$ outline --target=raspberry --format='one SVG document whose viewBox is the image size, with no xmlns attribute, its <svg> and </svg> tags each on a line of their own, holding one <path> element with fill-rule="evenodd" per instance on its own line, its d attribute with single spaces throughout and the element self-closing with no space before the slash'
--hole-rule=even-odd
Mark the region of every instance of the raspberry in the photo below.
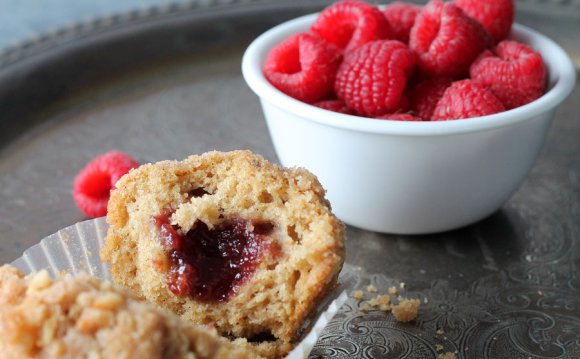
<svg viewBox="0 0 580 359">
<path fill-rule="evenodd" d="M 349 51 L 371 41 L 383 39 L 388 39 L 390 36 L 390 28 L 389 24 L 384 16 L 378 8 L 365 2 L 349 0 L 351 1 L 337 2 L 329 6 L 322 11 L 311 27 L 311 32 L 326 41 L 345 51 Z"/>
<path fill-rule="evenodd" d="M 480 23 L 468 16 L 459 8 L 452 3 L 444 3 L 440 0 L 431 0 L 418 15 L 410 34 L 409 47 L 417 54 L 419 67 L 428 74 L 438 76 L 460 77 L 466 75 L 470 65 L 482 50 L 492 44 L 493 40 Z"/>
<path fill-rule="evenodd" d="M 364 116 L 375 117 L 395 111 L 400 104 L 407 80 L 411 75 L 414 68 L 414 55 L 405 44 L 395 40 L 378 40 L 366 44 L 346 54 L 344 59 L 337 72 L 335 84 L 336 95 L 345 102 L 348 106 Z"/>
<path fill-rule="evenodd" d="M 468 15 L 480 22 L 494 39 L 498 42 L 505 39 L 510 34 L 515 12 L 513 0 L 454 0 L 454 3 L 464 11 Z"/>
<path fill-rule="evenodd" d="M 393 38 L 401 41 L 408 44 L 411 29 L 415 22 L 416 16 L 421 12 L 422 6 L 403 2 L 396 1 L 391 3 L 384 8 L 383 13 L 390 25 Z"/>
<path fill-rule="evenodd" d="M 352 115 L 356 115 L 356 111 L 353 110 L 347 106 L 346 105 L 343 101 L 339 100 L 325 100 L 327 101 L 323 101 L 315 103 L 314 106 L 327 110 L 340 113 Z"/>
<path fill-rule="evenodd" d="M 423 121 L 423 119 L 417 116 L 407 113 L 397 113 L 393 114 L 388 114 L 376 117 L 378 119 L 392 120 L 399 121 Z"/>
<path fill-rule="evenodd" d="M 431 119 L 434 110 L 438 102 L 443 95 L 446 89 L 451 85 L 452 81 L 450 78 L 442 77 L 435 77 L 423 81 L 414 87 L 412 96 L 413 110 L 418 116 L 427 120 Z"/>
<path fill-rule="evenodd" d="M 411 110 L 411 102 L 409 98 L 410 98 L 408 90 L 409 86 L 408 85 L 406 89 L 405 89 L 397 106 L 396 111 L 393 111 L 393 113 L 397 112 L 395 113 L 407 112 Z"/>
<path fill-rule="evenodd" d="M 292 36 L 276 46 L 269 53 L 264 64 L 264 75 L 273 86 L 293 98 L 309 103 L 313 103 L 328 97 L 332 94 L 335 74 L 341 59 L 341 55 L 335 48 L 312 35 L 303 33 Z"/>
<path fill-rule="evenodd" d="M 485 51 L 475 60 L 470 69 L 471 78 L 476 82 L 491 89 L 495 96 L 502 102 L 506 109 L 510 109 L 524 105 L 540 97 L 544 93 L 546 70 L 541 55 L 521 43 L 506 40 L 501 42 L 491 51 Z"/>
<path fill-rule="evenodd" d="M 117 181 L 131 169 L 140 165 L 130 156 L 122 152 L 114 150 L 98 156 L 81 170 L 74 179 L 72 195 L 79 209 L 89 216 L 94 218 L 106 215 L 107 211 L 107 205 L 110 194 L 110 190 L 114 188 Z"/>
<path fill-rule="evenodd" d="M 504 111 L 505 109 L 499 100 L 495 97 L 491 91 L 468 79 L 455 82 L 449 86 L 439 101 L 434 111 L 432 118 L 433 121 L 461 119 L 488 115 Z"/>
</svg>

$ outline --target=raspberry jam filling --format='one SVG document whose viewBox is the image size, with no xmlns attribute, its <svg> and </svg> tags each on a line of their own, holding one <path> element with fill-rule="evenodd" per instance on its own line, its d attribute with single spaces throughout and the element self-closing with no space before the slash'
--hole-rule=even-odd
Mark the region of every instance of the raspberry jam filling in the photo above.
<svg viewBox="0 0 580 359">
<path fill-rule="evenodd" d="M 159 239 L 164 248 L 169 260 L 169 267 L 166 274 L 168 289 L 176 295 L 181 296 L 190 296 L 197 300 L 206 301 L 226 301 L 236 294 L 243 283 L 252 276 L 260 262 L 265 251 L 269 251 L 276 256 L 279 252 L 270 240 L 269 235 L 273 232 L 274 226 L 270 221 L 230 219 L 221 223 L 210 230 L 204 222 L 197 221 L 193 228 L 183 235 L 178 232 L 179 227 L 170 224 L 169 216 L 161 215 L 154 218 L 154 222 L 159 231 Z"/>
</svg>

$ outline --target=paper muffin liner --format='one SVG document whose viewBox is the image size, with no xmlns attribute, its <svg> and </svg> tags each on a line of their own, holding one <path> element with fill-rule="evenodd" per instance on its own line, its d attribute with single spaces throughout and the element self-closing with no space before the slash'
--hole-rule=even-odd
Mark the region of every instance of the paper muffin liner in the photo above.
<svg viewBox="0 0 580 359">
<path fill-rule="evenodd" d="M 108 226 L 104 218 L 92 219 L 65 228 L 43 239 L 37 244 L 25 250 L 21 257 L 11 263 L 26 274 L 45 269 L 54 277 L 63 273 L 76 274 L 83 272 L 104 280 L 111 280 L 109 272 L 109 266 L 101 261 L 99 251 L 104 241 Z M 351 271 L 343 269 L 337 286 L 318 306 L 312 318 L 305 323 L 303 330 L 304 334 L 301 340 L 287 356 L 286 359 L 298 359 L 307 358 L 323 330 L 347 299 L 347 289 L 353 285 L 355 278 Z"/>
</svg>

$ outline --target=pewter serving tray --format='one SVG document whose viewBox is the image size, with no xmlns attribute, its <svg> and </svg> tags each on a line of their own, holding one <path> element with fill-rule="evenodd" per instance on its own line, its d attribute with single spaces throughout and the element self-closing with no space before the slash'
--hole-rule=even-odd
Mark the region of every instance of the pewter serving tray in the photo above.
<svg viewBox="0 0 580 359">
<path fill-rule="evenodd" d="M 137 9 L 131 12 L 72 26 L 0 52 L 0 260 L 4 263 L 13 261 L 26 249 L 57 230 L 85 219 L 72 202 L 70 192 L 73 176 L 96 155 L 111 149 L 119 149 L 135 156 L 141 163 L 167 159 L 181 159 L 190 154 L 213 150 L 249 149 L 277 162 L 255 94 L 248 89 L 241 78 L 240 61 L 244 48 L 261 32 L 289 18 L 320 9 L 327 2 L 317 1 L 196 1 L 160 8 Z M 407 324 L 396 323 L 391 315 L 377 311 L 361 312 L 363 302 L 350 298 L 322 334 L 310 357 L 363 358 L 436 358 L 440 353 L 453 352 L 460 358 L 580 358 L 580 122 L 577 111 L 580 94 L 579 86 L 559 110 L 539 159 L 520 190 L 497 213 L 476 224 L 456 231 L 426 236 L 393 236 L 348 228 L 347 261 L 367 299 L 375 294 L 366 292 L 367 285 L 373 284 L 382 295 L 390 287 L 406 283 L 400 295 L 422 299 L 418 320 Z M 577 61 L 580 57 L 579 1 L 520 1 L 517 21 L 543 32 L 564 46 Z"/>
</svg>

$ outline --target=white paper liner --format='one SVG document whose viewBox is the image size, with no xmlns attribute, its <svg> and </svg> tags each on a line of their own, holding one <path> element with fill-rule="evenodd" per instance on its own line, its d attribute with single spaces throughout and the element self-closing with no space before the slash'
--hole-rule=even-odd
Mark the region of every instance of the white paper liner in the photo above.
<svg viewBox="0 0 580 359">
<path fill-rule="evenodd" d="M 87 273 L 104 280 L 111 280 L 108 265 L 102 262 L 99 255 L 99 250 L 103 244 L 108 226 L 104 218 L 84 221 L 65 228 L 43 239 L 37 244 L 25 250 L 21 257 L 11 263 L 25 274 L 45 269 L 54 277 L 58 274 L 66 273 L 75 274 L 82 272 Z M 315 321 L 310 330 L 288 355 L 285 359 L 300 359 L 307 358 L 323 330 L 347 299 L 347 288 L 351 286 L 354 280 L 350 272 L 343 270 L 338 285 L 318 307 L 316 315 L 310 322 Z"/>
</svg>

